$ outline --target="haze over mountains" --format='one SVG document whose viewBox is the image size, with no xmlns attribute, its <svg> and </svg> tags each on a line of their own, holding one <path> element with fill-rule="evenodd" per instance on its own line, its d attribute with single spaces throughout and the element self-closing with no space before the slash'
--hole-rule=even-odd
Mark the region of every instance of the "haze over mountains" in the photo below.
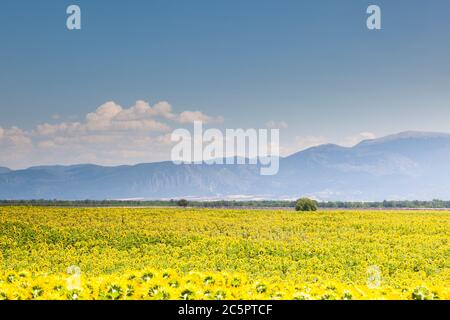
<svg viewBox="0 0 450 320">
<path fill-rule="evenodd" d="M 238 198 L 289 199 L 305 196 L 323 200 L 361 201 L 450 199 L 450 134 L 415 132 L 406 132 L 373 140 L 366 140 L 351 148 L 342 147 L 337 145 L 323 145 L 305 150 L 281 159 L 279 173 L 274 176 L 260 176 L 259 165 L 176 165 L 171 162 L 150 163 L 131 166 L 105 167 L 95 165 L 45 166 L 13 171 L 0 166 L 0 199 L 60 199 L 64 200 L 89 199 L 97 200 L 112 199 L 152 199 L 190 197 L 199 199 L 228 198 Z"/>
<path fill-rule="evenodd" d="M 9 172 L 12 171 L 8 168 L 4 167 L 0 167 L 0 174 Z"/>
</svg>

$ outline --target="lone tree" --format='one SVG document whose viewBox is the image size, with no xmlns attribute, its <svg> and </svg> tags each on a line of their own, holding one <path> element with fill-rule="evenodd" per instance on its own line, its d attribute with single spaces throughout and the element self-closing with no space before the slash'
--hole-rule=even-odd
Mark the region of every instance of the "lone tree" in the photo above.
<svg viewBox="0 0 450 320">
<path fill-rule="evenodd" d="M 177 201 L 177 204 L 178 206 L 186 208 L 188 206 L 189 202 L 185 199 L 181 199 Z"/>
<path fill-rule="evenodd" d="M 317 206 L 317 202 L 313 200 L 306 198 L 302 198 L 298 200 L 297 199 L 296 205 L 295 207 L 296 211 L 317 211 L 318 207 Z"/>
</svg>

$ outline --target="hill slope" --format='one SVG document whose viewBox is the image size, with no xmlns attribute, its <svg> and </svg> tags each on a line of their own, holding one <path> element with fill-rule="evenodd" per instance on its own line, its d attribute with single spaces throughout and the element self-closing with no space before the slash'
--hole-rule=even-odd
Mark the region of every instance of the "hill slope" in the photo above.
<svg viewBox="0 0 450 320">
<path fill-rule="evenodd" d="M 280 172 L 274 176 L 259 176 L 259 165 L 175 165 L 170 162 L 143 164 L 132 166 L 105 167 L 93 165 L 55 166 L 34 167 L 24 170 L 12 171 L 0 169 L 0 199 L 92 199 L 165 198 L 188 197 L 209 198 L 213 197 L 224 198 L 236 195 L 243 195 L 261 198 L 293 198 L 304 195 L 326 200 L 369 201 L 389 199 L 397 200 L 404 199 L 430 200 L 434 198 L 450 199 L 450 135 L 437 133 L 407 132 L 378 139 L 364 141 L 350 149 L 334 145 L 323 145 L 302 151 L 280 160 Z"/>
<path fill-rule="evenodd" d="M 7 173 L 11 171 L 9 168 L 4 167 L 0 167 L 0 174 L 5 173 Z"/>
</svg>

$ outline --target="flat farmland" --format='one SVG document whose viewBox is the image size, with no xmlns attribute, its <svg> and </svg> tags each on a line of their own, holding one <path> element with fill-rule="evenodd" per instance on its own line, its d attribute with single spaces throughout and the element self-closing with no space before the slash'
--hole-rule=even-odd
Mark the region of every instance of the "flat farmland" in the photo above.
<svg viewBox="0 0 450 320">
<path fill-rule="evenodd" d="M 276 210 L 247 210 L 160 208 L 61 208 L 39 207 L 0 207 L 0 299 L 450 299 L 450 211 L 321 211 L 310 213 Z"/>
</svg>

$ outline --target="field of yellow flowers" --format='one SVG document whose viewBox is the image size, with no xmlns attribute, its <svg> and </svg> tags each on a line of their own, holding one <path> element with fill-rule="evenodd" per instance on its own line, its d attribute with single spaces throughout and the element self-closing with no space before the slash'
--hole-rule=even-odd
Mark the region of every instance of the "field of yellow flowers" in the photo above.
<svg viewBox="0 0 450 320">
<path fill-rule="evenodd" d="M 0 299 L 450 299 L 450 211 L 322 211 L 311 213 L 298 213 L 291 211 L 151 208 L 57 208 L 35 207 L 0 207 Z"/>
</svg>

